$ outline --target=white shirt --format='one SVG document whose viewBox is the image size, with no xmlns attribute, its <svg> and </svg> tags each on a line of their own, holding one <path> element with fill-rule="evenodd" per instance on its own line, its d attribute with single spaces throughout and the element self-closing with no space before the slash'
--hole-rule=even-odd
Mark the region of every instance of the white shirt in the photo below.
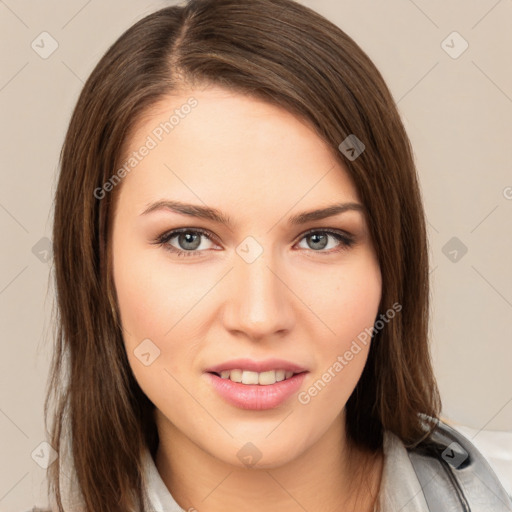
<svg viewBox="0 0 512 512">
<path fill-rule="evenodd" d="M 391 432 L 385 430 L 383 447 L 384 457 L 384 464 L 377 509 L 378 512 L 428 512 L 428 508 L 420 485 L 408 456 L 406 449 L 401 440 Z M 174 499 L 164 483 L 148 450 L 144 454 L 145 475 L 149 484 L 147 490 L 151 504 L 155 512 L 190 512 L 181 508 Z"/>
</svg>

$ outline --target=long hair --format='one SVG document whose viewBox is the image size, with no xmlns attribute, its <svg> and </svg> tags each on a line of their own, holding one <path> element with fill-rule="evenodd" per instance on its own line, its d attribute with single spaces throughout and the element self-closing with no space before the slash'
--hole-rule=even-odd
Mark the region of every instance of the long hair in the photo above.
<svg viewBox="0 0 512 512">
<path fill-rule="evenodd" d="M 145 511 L 142 454 L 146 447 L 154 454 L 159 440 L 153 417 L 154 406 L 140 388 L 131 371 L 125 351 L 111 272 L 110 233 L 114 201 L 123 183 L 100 199 L 97 192 L 121 165 L 124 148 L 140 118 L 171 92 L 193 85 L 217 85 L 264 100 L 285 109 L 309 123 L 347 169 L 366 208 L 368 224 L 382 274 L 382 292 L 379 315 L 399 304 L 402 310 L 380 330 L 374 332 L 367 362 L 356 388 L 346 404 L 347 435 L 350 443 L 374 451 L 382 446 L 383 430 L 390 430 L 410 447 L 426 436 L 422 417 L 439 418 L 441 402 L 433 372 L 428 342 L 429 300 L 428 251 L 424 213 L 411 146 L 392 96 L 381 75 L 368 56 L 344 31 L 312 10 L 290 0 L 192 0 L 184 5 L 166 7 L 133 24 L 107 51 L 86 81 L 71 118 L 60 156 L 60 172 L 55 199 L 53 238 L 56 297 L 55 342 L 45 403 L 45 425 L 51 418 L 50 443 L 60 456 L 48 469 L 48 490 L 55 498 L 59 512 L 64 511 L 61 494 L 64 447 L 67 440 L 74 469 L 74 484 L 81 495 L 85 512 Z M 364 151 L 355 159 L 338 148 L 351 134 L 364 143 Z"/>
</svg>

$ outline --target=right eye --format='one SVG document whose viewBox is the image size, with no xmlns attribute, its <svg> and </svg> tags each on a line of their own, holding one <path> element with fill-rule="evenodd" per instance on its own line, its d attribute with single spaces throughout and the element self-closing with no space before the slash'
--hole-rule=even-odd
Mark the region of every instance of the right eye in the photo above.
<svg viewBox="0 0 512 512">
<path fill-rule="evenodd" d="M 198 256 L 198 254 L 212 247 L 204 247 L 201 238 L 203 237 L 212 242 L 212 237 L 210 233 L 202 229 L 180 228 L 182 229 L 172 230 L 164 233 L 157 238 L 156 243 L 160 244 L 167 250 L 179 256 Z M 177 247 L 170 242 L 176 238 Z M 201 250 L 198 249 L 202 246 Z"/>
</svg>

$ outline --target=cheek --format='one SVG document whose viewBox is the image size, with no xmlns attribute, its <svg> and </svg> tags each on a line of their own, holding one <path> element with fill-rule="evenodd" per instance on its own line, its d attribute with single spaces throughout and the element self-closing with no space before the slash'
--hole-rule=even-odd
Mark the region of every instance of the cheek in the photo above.
<svg viewBox="0 0 512 512">
<path fill-rule="evenodd" d="M 171 335 L 171 331 L 180 319 L 186 315 L 192 304 L 196 302 L 201 291 L 198 285 L 191 286 L 190 274 L 180 271 L 167 260 L 163 249 L 156 246 L 148 248 L 143 246 L 139 247 L 134 242 L 130 243 L 120 235 L 118 239 L 114 239 L 113 256 L 113 274 L 122 324 L 126 335 L 132 338 L 130 342 L 147 338 L 161 339 Z"/>
<path fill-rule="evenodd" d="M 376 319 L 381 298 L 381 290 L 380 273 L 377 268 L 369 267 L 364 271 L 358 274 L 354 273 L 348 279 L 344 280 L 343 284 L 336 293 L 339 295 L 339 307 L 337 316 L 333 313 L 332 321 L 335 327 L 334 328 L 339 334 L 340 341 L 342 346 L 339 348 L 344 348 L 360 335 L 373 326 Z"/>
<path fill-rule="evenodd" d="M 152 259 L 159 249 L 145 246 L 130 234 L 129 228 L 121 223 L 114 232 L 112 251 L 113 255 L 113 276 L 117 298 L 125 348 L 129 362 L 135 377 L 142 389 L 151 396 L 151 386 L 162 386 L 167 375 L 164 369 L 168 366 L 162 361 L 166 358 L 164 340 L 164 334 L 173 327 L 173 312 L 179 299 L 173 291 L 171 279 L 161 268 L 157 267 Z"/>
<path fill-rule="evenodd" d="M 311 328 L 315 330 L 315 336 L 311 339 L 324 340 L 324 353 L 332 355 L 333 349 L 345 351 L 344 347 L 349 346 L 351 341 L 367 328 L 371 327 L 376 319 L 381 298 L 381 275 L 379 265 L 372 253 L 364 251 L 359 258 L 353 258 L 337 266 L 331 266 L 325 272 L 321 269 L 315 272 L 314 279 L 309 272 L 300 281 L 300 295 L 307 298 L 306 304 L 311 312 Z"/>
<path fill-rule="evenodd" d="M 185 272 L 169 262 L 167 256 L 160 247 L 137 246 L 137 242 L 125 235 L 120 227 L 118 238 L 114 238 L 113 247 L 113 274 L 119 309 L 125 347 L 131 368 L 140 386 L 148 396 L 155 398 L 165 390 L 179 388 L 170 375 L 181 375 L 184 368 L 192 367 L 198 326 L 197 315 L 201 315 L 203 303 L 201 299 L 212 285 L 206 279 L 203 287 L 190 272 Z"/>
<path fill-rule="evenodd" d="M 117 258 L 114 274 L 115 283 L 122 325 L 129 337 L 137 338 L 155 337 L 160 335 L 166 324 L 169 330 L 170 317 L 166 320 L 164 312 L 173 300 L 171 292 L 166 295 L 162 292 L 165 284 L 160 276 L 157 280 L 157 273 L 149 270 L 147 265 L 143 264 L 141 259 L 126 257 Z"/>
<path fill-rule="evenodd" d="M 370 347 L 372 328 L 376 319 L 381 298 L 381 276 L 378 264 L 372 254 L 368 255 L 348 265 L 339 267 L 328 275 L 318 274 L 315 280 L 316 286 L 309 291 L 307 303 L 317 319 L 312 324 L 311 339 L 315 339 L 315 352 L 317 356 L 316 369 L 305 384 L 305 391 L 301 403 L 306 404 L 314 401 L 314 407 L 332 407 L 334 411 L 343 407 L 356 385 L 364 368 Z"/>
<path fill-rule="evenodd" d="M 142 390 L 157 407 L 165 407 L 168 397 L 172 395 L 177 407 L 185 407 L 179 386 L 172 376 L 179 373 L 179 369 L 187 364 L 186 344 L 174 343 L 170 347 L 169 342 L 183 324 L 174 325 L 186 314 L 183 293 L 178 294 L 175 290 L 181 287 L 176 282 L 176 276 L 155 264 L 148 252 L 142 253 L 122 251 L 123 245 L 120 239 L 114 257 L 114 279 L 118 302 L 124 342 L 129 363 L 135 378 Z"/>
</svg>

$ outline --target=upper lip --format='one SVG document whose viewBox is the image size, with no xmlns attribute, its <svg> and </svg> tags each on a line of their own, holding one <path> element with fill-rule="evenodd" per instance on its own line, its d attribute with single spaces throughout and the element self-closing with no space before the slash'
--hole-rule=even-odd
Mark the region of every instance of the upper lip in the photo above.
<svg viewBox="0 0 512 512">
<path fill-rule="evenodd" d="M 246 370 L 260 373 L 271 370 L 279 370 L 292 371 L 295 373 L 300 373 L 308 370 L 298 365 L 287 360 L 273 358 L 260 361 L 257 361 L 249 359 L 236 359 L 227 361 L 208 368 L 204 371 L 212 373 L 220 373 L 220 371 L 237 369 Z"/>
</svg>

